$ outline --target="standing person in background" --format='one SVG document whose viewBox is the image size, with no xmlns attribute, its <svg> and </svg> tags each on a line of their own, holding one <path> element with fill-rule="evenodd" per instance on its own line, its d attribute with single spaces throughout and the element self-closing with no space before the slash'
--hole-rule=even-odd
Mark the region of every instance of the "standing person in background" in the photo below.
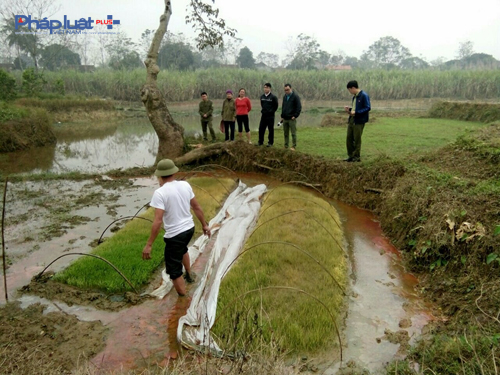
<svg viewBox="0 0 500 375">
<path fill-rule="evenodd" d="M 231 90 L 226 90 L 226 98 L 223 103 L 222 112 L 222 119 L 224 123 L 225 135 L 225 141 L 234 141 L 235 124 L 236 114 L 236 108 L 235 101 L 233 98 L 233 94 Z"/>
<path fill-rule="evenodd" d="M 268 137 L 268 142 L 267 147 L 272 147 L 274 143 L 274 129 L 275 113 L 278 108 L 278 99 L 271 91 L 272 88 L 271 83 L 265 83 L 263 88 L 264 94 L 260 96 L 261 108 L 261 118 L 259 126 L 259 133 L 258 146 L 262 146 L 264 142 L 264 139 L 266 128 L 269 132 Z"/>
<path fill-rule="evenodd" d="M 347 87 L 348 91 L 353 95 L 351 107 L 346 106 L 344 107 L 345 111 L 349 113 L 348 125 L 346 142 L 348 158 L 343 161 L 350 162 L 360 162 L 361 139 L 364 129 L 365 123 L 369 121 L 369 111 L 371 110 L 371 106 L 369 96 L 363 90 L 359 89 L 357 80 L 348 81 Z"/>
<path fill-rule="evenodd" d="M 244 88 L 239 89 L 239 96 L 235 99 L 236 107 L 236 117 L 238 125 L 239 139 L 241 140 L 244 138 L 242 137 L 243 125 L 244 125 L 248 143 L 251 144 L 251 137 L 249 125 L 249 113 L 252 108 L 250 100 L 245 96 L 246 92 Z"/>
<path fill-rule="evenodd" d="M 284 90 L 285 94 L 283 99 L 282 108 L 281 119 L 283 124 L 284 136 L 284 147 L 288 149 L 289 143 L 289 131 L 292 135 L 292 147 L 289 148 L 294 152 L 297 144 L 296 129 L 296 120 L 299 116 L 302 108 L 300 99 L 298 95 L 292 91 L 292 86 L 288 83 L 284 85 Z"/>
<path fill-rule="evenodd" d="M 165 231 L 164 238 L 165 246 L 164 255 L 166 270 L 179 296 L 185 296 L 186 292 L 185 281 L 191 284 L 195 281 L 191 272 L 188 245 L 194 233 L 194 223 L 190 208 L 191 208 L 201 224 L 205 235 L 211 237 L 211 231 L 204 217 L 203 211 L 196 199 L 189 182 L 175 180 L 175 175 L 179 170 L 171 159 L 163 159 L 158 163 L 155 174 L 158 178 L 160 186 L 154 193 L 150 204 L 155 210 L 151 233 L 143 250 L 142 257 L 145 261 L 151 259 L 152 246 L 163 224 Z M 186 271 L 183 278 L 183 265 Z"/>
<path fill-rule="evenodd" d="M 209 128 L 212 143 L 216 142 L 216 136 L 212 125 L 213 103 L 209 100 L 206 92 L 201 92 L 201 101 L 199 104 L 199 113 L 201 117 L 201 121 L 203 136 L 204 141 L 208 141 L 207 134 L 207 126 Z"/>
</svg>

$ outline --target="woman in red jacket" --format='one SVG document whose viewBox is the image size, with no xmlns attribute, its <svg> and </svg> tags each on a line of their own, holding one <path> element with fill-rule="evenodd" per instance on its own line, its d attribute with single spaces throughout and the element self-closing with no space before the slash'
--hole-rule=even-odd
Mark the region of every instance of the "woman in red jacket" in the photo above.
<svg viewBox="0 0 500 375">
<path fill-rule="evenodd" d="M 238 125 L 239 139 L 241 140 L 244 138 L 242 137 L 243 125 L 244 125 L 247 138 L 249 144 L 251 144 L 251 137 L 249 125 L 249 117 L 248 115 L 252 108 L 250 100 L 246 96 L 246 91 L 242 87 L 239 91 L 239 96 L 235 99 L 236 105 L 236 117 Z"/>
</svg>

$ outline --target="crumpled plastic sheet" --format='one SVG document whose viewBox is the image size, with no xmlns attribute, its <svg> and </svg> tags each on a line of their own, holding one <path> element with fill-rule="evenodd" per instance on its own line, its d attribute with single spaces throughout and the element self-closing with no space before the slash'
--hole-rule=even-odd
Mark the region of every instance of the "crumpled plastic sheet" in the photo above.
<svg viewBox="0 0 500 375">
<path fill-rule="evenodd" d="M 210 330 L 215 320 L 219 287 L 222 279 L 229 269 L 232 263 L 240 253 L 246 241 L 257 221 L 261 205 L 261 198 L 267 189 L 263 184 L 250 188 L 240 182 L 239 186 L 228 198 L 219 214 L 223 215 L 213 249 L 205 267 L 204 273 L 194 294 L 189 308 L 185 316 L 180 318 L 177 333 L 177 339 L 185 347 L 199 350 L 204 347 L 215 353 L 221 353 L 220 348 L 210 335 Z"/>
</svg>

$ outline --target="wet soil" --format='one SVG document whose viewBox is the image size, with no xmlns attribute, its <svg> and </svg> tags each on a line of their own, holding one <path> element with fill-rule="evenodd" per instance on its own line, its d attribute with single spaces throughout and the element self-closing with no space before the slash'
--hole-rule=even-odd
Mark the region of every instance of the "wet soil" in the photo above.
<svg viewBox="0 0 500 375">
<path fill-rule="evenodd" d="M 113 221 L 121 217 L 133 215 L 142 209 L 150 201 L 152 189 L 157 183 L 155 178 L 130 179 L 126 178 L 115 180 L 102 176 L 93 180 L 74 181 L 64 180 L 33 181 L 9 183 L 7 194 L 5 235 L 6 251 L 9 267 L 7 271 L 7 282 L 9 295 L 14 299 L 17 289 L 30 283 L 32 277 L 41 272 L 48 263 L 60 256 L 72 252 L 89 253 L 102 234 L 103 240 L 112 235 L 111 230 L 104 232 L 105 228 Z M 56 272 L 66 267 L 77 256 L 67 256 L 52 264 L 48 271 Z M 5 301 L 4 291 L 0 296 L 0 303 Z"/>
<path fill-rule="evenodd" d="M 132 292 L 128 292 L 121 294 L 109 294 L 98 291 L 92 291 L 84 290 L 68 285 L 50 280 L 54 272 L 48 272 L 39 277 L 35 275 L 29 284 L 22 287 L 19 291 L 22 294 L 33 294 L 49 300 L 53 300 L 62 301 L 70 307 L 74 305 L 91 306 L 97 309 L 107 311 L 118 311 L 126 307 L 130 307 L 141 303 L 148 299 L 152 299 L 147 295 L 139 295 Z"/>
<path fill-rule="evenodd" d="M 17 374 L 50 373 L 69 374 L 83 362 L 102 350 L 109 330 L 98 321 L 88 322 L 81 321 L 74 316 L 59 312 L 44 314 L 45 306 L 34 304 L 22 309 L 18 303 L 11 303 L 0 308 L 0 353 L 1 373 L 6 374 L 12 373 Z"/>
</svg>

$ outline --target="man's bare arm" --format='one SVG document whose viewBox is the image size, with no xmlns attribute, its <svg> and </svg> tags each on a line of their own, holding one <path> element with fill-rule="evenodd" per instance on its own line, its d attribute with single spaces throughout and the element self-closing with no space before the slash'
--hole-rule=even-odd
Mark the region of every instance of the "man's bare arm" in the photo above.
<svg viewBox="0 0 500 375">
<path fill-rule="evenodd" d="M 205 220 L 203 211 L 201 207 L 197 201 L 196 198 L 192 198 L 190 202 L 193 211 L 200 222 L 203 228 L 203 233 L 209 237 L 211 236 L 211 232 L 209 227 L 206 221 Z"/>
<path fill-rule="evenodd" d="M 161 228 L 161 227 L 163 220 L 163 215 L 165 211 L 161 209 L 156 208 L 155 211 L 154 221 L 153 222 L 150 236 L 143 250 L 142 255 L 143 260 L 147 260 L 151 258 L 152 245 L 154 242 Z"/>
</svg>

